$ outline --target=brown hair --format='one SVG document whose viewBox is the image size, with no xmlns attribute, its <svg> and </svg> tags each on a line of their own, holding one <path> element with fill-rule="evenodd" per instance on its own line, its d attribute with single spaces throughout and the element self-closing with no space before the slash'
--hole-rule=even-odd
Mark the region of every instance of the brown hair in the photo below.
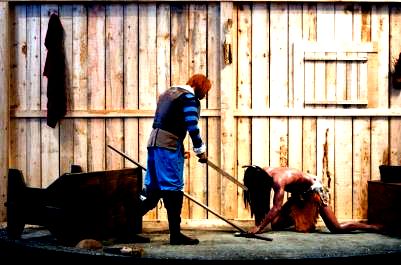
<svg viewBox="0 0 401 265">
<path fill-rule="evenodd" d="M 205 75 L 201 74 L 195 74 L 187 81 L 187 85 L 188 85 L 194 88 L 195 95 L 200 99 L 203 99 L 211 88 L 211 83 L 210 81 Z"/>
</svg>

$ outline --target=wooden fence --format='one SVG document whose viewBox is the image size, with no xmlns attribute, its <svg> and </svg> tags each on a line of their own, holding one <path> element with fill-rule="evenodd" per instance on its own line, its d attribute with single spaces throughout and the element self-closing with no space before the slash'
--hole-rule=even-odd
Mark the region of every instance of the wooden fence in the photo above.
<svg viewBox="0 0 401 265">
<path fill-rule="evenodd" d="M 10 59 L 0 62 L 1 75 L 10 77 L 0 78 L 0 85 L 9 86 L 9 98 L 0 99 L 10 107 L 1 111 L 5 136 L 0 139 L 4 152 L 2 161 L 1 202 L 6 200 L 6 166 L 21 169 L 29 186 L 45 187 L 70 168 L 70 164 L 78 164 L 88 171 L 135 166 L 108 148 L 108 144 L 125 152 L 140 163 L 146 165 L 146 143 L 150 131 L 158 95 L 172 84 L 183 84 L 193 73 L 205 73 L 212 80 L 213 86 L 206 100 L 202 101 L 201 131 L 207 146 L 208 157 L 242 182 L 243 166 L 249 164 L 293 167 L 321 176 L 330 189 L 332 206 L 339 220 L 367 219 L 367 181 L 379 178 L 379 164 L 401 164 L 401 91 L 391 87 L 391 73 L 401 50 L 401 3 L 281 2 L 132 2 L 128 1 L 104 3 L 22 2 L 17 1 L 9 4 L 0 3 L 0 23 L 8 25 L 7 30 L 0 30 L 5 41 L 0 41 L 0 57 Z M 43 43 L 51 11 L 58 12 L 65 31 L 65 46 L 69 71 L 68 114 L 54 129 L 46 125 L 47 80 L 42 73 L 47 51 Z M 198 163 L 195 154 L 185 163 L 185 191 L 229 219 L 251 221 L 249 210 L 244 208 L 242 190 L 210 168 Z M 216 220 L 215 216 L 185 199 L 182 217 L 187 220 L 198 220 L 205 225 Z M 147 221 L 166 220 L 166 212 L 162 206 L 144 216 Z M 224 44 L 231 48 L 231 61 L 224 57 Z M 6 209 L 0 204 L 0 218 L 6 220 Z M 191 143 L 187 138 L 185 147 L 192 150 Z"/>
</svg>

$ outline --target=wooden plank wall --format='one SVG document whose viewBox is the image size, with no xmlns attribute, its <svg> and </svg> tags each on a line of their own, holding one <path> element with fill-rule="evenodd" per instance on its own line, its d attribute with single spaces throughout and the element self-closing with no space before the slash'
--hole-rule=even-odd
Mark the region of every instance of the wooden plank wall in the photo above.
<svg viewBox="0 0 401 265">
<path fill-rule="evenodd" d="M 69 169 L 71 164 L 78 164 L 88 171 L 134 166 L 106 147 L 108 143 L 125 152 L 140 163 L 146 165 L 146 145 L 158 96 L 172 84 L 182 84 L 194 73 L 206 73 L 212 81 L 213 87 L 206 100 L 202 101 L 201 132 L 206 141 L 209 158 L 242 182 L 243 166 L 249 164 L 293 167 L 321 176 L 330 189 L 332 206 L 340 220 L 367 219 L 367 180 L 379 178 L 379 164 L 401 164 L 401 99 L 400 92 L 391 87 L 389 74 L 401 50 L 401 4 L 246 2 L 167 2 L 163 3 L 116 3 L 26 4 L 0 5 L 0 19 L 9 18 L 10 41 L 0 40 L 0 55 L 10 50 L 10 115 L 7 109 L 1 111 L 10 121 L 9 156 L 2 156 L 0 162 L 9 160 L 9 166 L 21 169 L 29 186 L 44 188 Z M 65 46 L 69 72 L 68 115 L 53 129 L 46 125 L 47 79 L 42 75 L 46 53 L 44 43 L 49 15 L 53 11 L 58 11 L 66 33 Z M 250 210 L 243 207 L 242 190 L 210 168 L 198 163 L 187 138 L 185 144 L 191 156 L 185 163 L 185 191 L 228 218 L 251 222 Z M 352 43 L 374 43 L 375 51 L 361 51 L 358 55 L 368 57 L 367 62 L 332 60 L 305 61 L 300 41 Z M 201 224 L 219 223 L 216 217 L 185 199 L 182 217 L 187 224 L 200 219 Z M 305 99 L 322 100 L 358 99 L 357 86 L 366 87 L 368 104 L 305 104 Z M 167 220 L 164 207 L 157 207 L 145 216 L 146 221 Z M 226 64 L 223 59 L 223 44 L 226 39 L 231 43 L 232 63 Z M 1 64 L 0 86 L 7 86 L 6 70 Z M 321 56 L 349 56 L 347 52 L 330 51 Z M 5 184 L 0 186 L 1 202 L 6 198 Z M 0 218 L 6 220 L 5 208 L 0 205 Z M 7 132 L 7 122 L 1 122 L 0 127 Z M 8 34 L 2 29 L 0 36 Z"/>
</svg>

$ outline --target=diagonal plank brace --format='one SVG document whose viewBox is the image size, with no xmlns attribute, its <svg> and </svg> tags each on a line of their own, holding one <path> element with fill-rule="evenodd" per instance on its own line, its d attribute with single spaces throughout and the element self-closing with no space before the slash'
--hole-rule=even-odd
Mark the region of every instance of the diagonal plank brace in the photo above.
<svg viewBox="0 0 401 265">
<path fill-rule="evenodd" d="M 259 239 L 267 241 L 272 241 L 273 239 L 255 234 L 249 233 L 245 230 L 224 217 L 204 204 L 198 201 L 190 195 L 184 192 L 183 191 L 184 196 L 188 198 L 190 200 L 203 208 L 209 212 L 213 213 L 215 215 L 238 230 L 241 232 L 235 234 L 238 237 L 242 237 Z M 110 145 L 107 145 L 108 147 L 122 156 L 139 167 L 144 170 L 148 170 L 146 168 L 137 162 L 132 159 L 126 154 L 118 150 Z"/>
</svg>

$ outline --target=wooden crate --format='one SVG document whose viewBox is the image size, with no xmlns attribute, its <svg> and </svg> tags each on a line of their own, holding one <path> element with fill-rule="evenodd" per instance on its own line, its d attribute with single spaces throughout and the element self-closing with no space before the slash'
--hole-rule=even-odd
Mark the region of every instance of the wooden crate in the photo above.
<svg viewBox="0 0 401 265">
<path fill-rule="evenodd" d="M 368 219 L 369 223 L 376 223 L 383 224 L 391 233 L 401 234 L 401 183 L 387 183 L 380 181 L 368 181 Z"/>
</svg>

